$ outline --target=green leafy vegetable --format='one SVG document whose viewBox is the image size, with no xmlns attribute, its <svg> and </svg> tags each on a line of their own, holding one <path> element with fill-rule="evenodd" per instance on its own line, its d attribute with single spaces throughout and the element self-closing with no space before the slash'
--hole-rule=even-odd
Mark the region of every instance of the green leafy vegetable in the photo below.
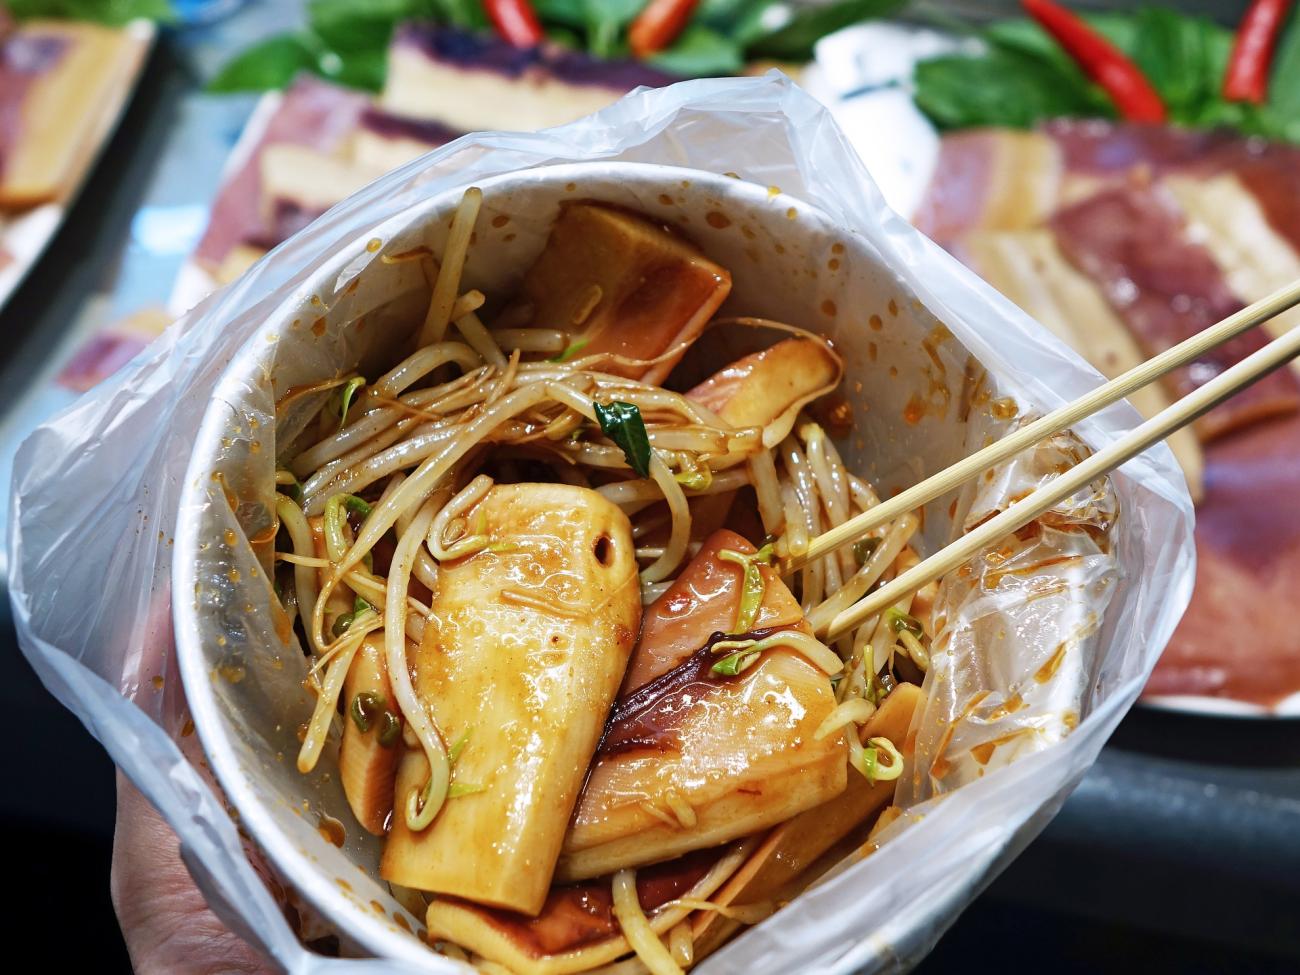
<svg viewBox="0 0 1300 975">
<path fill-rule="evenodd" d="M 147 19 L 162 22 L 174 21 L 176 16 L 169 0 L 8 0 L 4 5 L 12 16 L 19 20 L 35 17 L 89 21 L 112 26 L 120 26 L 134 19 Z"/>
<path fill-rule="evenodd" d="M 1132 52 L 1135 61 L 1159 93 L 1172 117 L 1185 119 L 1195 114 L 1202 106 L 1218 99 L 1233 40 L 1231 32 L 1203 18 L 1185 16 L 1172 10 L 1152 7 L 1140 10 L 1135 17 L 1136 28 Z"/>
<path fill-rule="evenodd" d="M 627 45 L 624 39 L 627 27 L 644 6 L 644 0 L 586 0 L 583 4 L 583 23 L 579 26 L 586 29 L 588 51 L 595 56 L 609 59 L 627 56 Z"/>
<path fill-rule="evenodd" d="M 439 4 L 414 0 L 366 0 L 360 3 L 355 0 L 310 0 L 307 6 L 309 28 L 324 45 L 336 51 L 383 50 L 389 42 L 395 25 L 404 20 L 435 17 L 439 11 Z"/>
<path fill-rule="evenodd" d="M 214 91 L 266 90 L 285 87 L 298 72 L 309 71 L 349 87 L 373 91 L 382 89 L 387 65 L 387 48 L 396 25 L 409 20 L 430 21 L 476 31 L 491 29 L 481 0 L 310 0 L 303 30 L 268 39 L 243 52 L 225 66 L 209 86 Z M 671 46 L 652 57 L 649 62 L 667 73 L 687 77 L 736 73 L 754 57 L 798 61 L 810 59 L 814 44 L 824 35 L 862 20 L 895 12 L 906 0 L 835 0 L 807 5 L 793 0 L 701 0 L 689 24 Z M 629 58 L 627 31 L 648 0 L 534 0 L 533 4 L 548 40 L 605 59 Z M 65 6 L 165 6 L 166 0 L 54 0 Z M 19 5 L 40 6 L 42 0 L 15 0 Z"/>
<path fill-rule="evenodd" d="M 730 74 L 737 72 L 744 66 L 744 54 L 742 48 L 733 40 L 705 26 L 691 24 L 670 48 L 649 59 L 651 64 L 669 73 L 685 77 Z"/>
<path fill-rule="evenodd" d="M 447 799 L 453 799 L 485 791 L 485 786 L 478 784 L 457 783 L 453 782 L 448 788 Z"/>
<path fill-rule="evenodd" d="M 308 37 L 296 34 L 284 34 L 269 38 L 245 50 L 223 66 L 216 76 L 209 81 L 207 89 L 214 92 L 262 91 L 283 88 L 301 71 L 315 70 L 317 66 L 317 53 Z"/>
<path fill-rule="evenodd" d="M 1115 112 L 1103 92 L 1089 82 L 1082 82 L 1051 60 L 1039 59 L 1016 50 L 995 48 L 983 56 L 952 55 L 921 62 L 915 70 L 915 99 L 918 107 L 942 129 L 998 125 L 1026 128 L 1040 121 L 1061 116 L 1111 116 Z"/>
<path fill-rule="evenodd" d="M 651 449 L 643 419 L 637 406 L 625 402 L 615 401 L 606 406 L 594 401 L 593 406 L 602 431 L 606 436 L 622 449 L 629 466 L 641 477 L 648 477 L 650 472 Z"/>
<path fill-rule="evenodd" d="M 1159 93 L 1174 124 L 1197 128 L 1229 127 L 1246 134 L 1300 143 L 1300 16 L 1294 16 L 1275 53 L 1267 105 L 1259 106 L 1222 101 L 1222 83 L 1233 42 L 1233 32 L 1207 19 L 1157 7 L 1145 7 L 1133 12 L 1088 15 L 1088 23 L 1135 61 Z M 978 54 L 947 55 L 920 63 L 913 77 L 917 106 L 940 127 L 1005 126 L 1025 128 L 1055 117 L 1113 117 L 1116 111 L 1107 97 L 1039 25 L 1025 19 L 996 22 L 980 33 L 988 51 Z"/>
<path fill-rule="evenodd" d="M 816 42 L 828 34 L 864 20 L 892 15 L 904 6 L 906 0 L 831 0 L 833 2 L 800 6 L 784 5 L 789 12 L 789 19 L 778 29 L 759 38 L 752 44 L 748 53 L 755 56 L 794 61 L 810 60 Z"/>
</svg>

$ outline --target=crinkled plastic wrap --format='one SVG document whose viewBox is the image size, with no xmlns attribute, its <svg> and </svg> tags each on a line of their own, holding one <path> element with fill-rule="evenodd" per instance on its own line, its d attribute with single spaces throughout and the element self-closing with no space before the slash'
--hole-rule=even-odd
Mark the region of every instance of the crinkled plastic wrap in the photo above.
<svg viewBox="0 0 1300 975">
<path fill-rule="evenodd" d="M 508 216 L 496 238 L 482 229 L 465 274 L 469 283 L 501 296 L 540 246 L 562 191 L 636 205 L 680 223 L 737 278 L 730 310 L 781 317 L 827 333 L 845 357 L 855 431 L 841 446 L 848 462 L 889 492 L 936 471 L 1003 432 L 1008 400 L 1023 414 L 1047 411 L 1095 386 L 1097 374 L 889 210 L 826 111 L 778 74 L 766 78 L 702 81 L 631 95 L 601 114 L 546 133 L 472 135 L 398 170 L 350 198 L 186 316 L 120 374 L 34 433 L 18 453 L 13 497 L 11 594 L 22 647 L 48 687 L 77 714 L 177 830 L 190 869 L 219 915 L 291 972 L 459 970 L 403 929 L 418 926 L 376 878 L 377 841 L 352 825 L 328 756 L 308 778 L 294 770 L 295 730 L 311 706 L 300 685 L 305 663 L 267 582 L 275 397 L 291 386 L 376 362 L 417 319 L 429 293 L 413 265 L 380 260 L 420 240 L 440 247 L 450 209 L 465 185 L 485 186 L 483 229 Z M 1047 823 L 1137 694 L 1190 596 L 1192 506 L 1170 453 L 1162 446 L 953 574 L 943 582 L 927 704 L 914 726 L 918 757 L 900 787 L 907 813 L 881 834 L 877 852 L 851 861 L 700 966 L 702 972 L 888 971 L 914 964 L 976 893 Z M 1102 447 L 1137 421 L 1134 411 L 1118 405 L 1057 439 L 926 510 L 924 542 L 931 550 L 1010 503 L 1087 446 Z M 281 908 L 286 892 L 276 876 L 357 950 L 386 960 L 324 958 L 306 949 Z M 694 188 L 667 189 L 682 174 L 619 162 L 701 169 Z M 350 826 L 341 848 L 317 830 L 323 814 Z M 202 769 L 187 708 L 224 796 Z M 267 861 L 242 842 L 225 800 Z M 702 220 L 712 192 L 727 220 Z M 832 254 L 847 266 L 828 274 Z"/>
</svg>

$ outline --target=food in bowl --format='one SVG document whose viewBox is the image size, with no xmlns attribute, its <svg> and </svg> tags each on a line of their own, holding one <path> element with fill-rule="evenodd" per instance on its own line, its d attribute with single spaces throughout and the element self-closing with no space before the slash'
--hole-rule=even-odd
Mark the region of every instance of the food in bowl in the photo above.
<svg viewBox="0 0 1300 975">
<path fill-rule="evenodd" d="M 458 208 L 441 255 L 419 247 L 384 260 L 419 262 L 432 293 L 416 342 L 375 381 L 351 373 L 285 391 L 278 404 L 277 590 L 310 649 L 315 712 L 303 731 L 298 769 L 312 771 L 339 727 L 339 777 L 358 824 L 385 839 L 380 875 L 427 920 L 429 937 L 445 953 L 502 964 L 517 972 L 582 972 L 634 955 L 654 972 L 679 971 L 815 877 L 821 857 L 842 842 L 861 841 L 893 797 L 932 636 L 932 586 L 828 644 L 818 638 L 839 611 L 917 560 L 912 513 L 782 580 L 773 560 L 805 550 L 811 537 L 877 504 L 876 489 L 847 469 L 826 429 L 843 422 L 840 355 L 822 336 L 773 321 L 717 317 L 732 275 L 679 233 L 639 213 L 595 202 L 567 202 L 517 292 L 483 323 L 484 294 L 460 286 L 482 195 L 470 189 Z M 747 329 L 771 342 L 680 392 L 672 376 L 706 330 Z"/>
</svg>

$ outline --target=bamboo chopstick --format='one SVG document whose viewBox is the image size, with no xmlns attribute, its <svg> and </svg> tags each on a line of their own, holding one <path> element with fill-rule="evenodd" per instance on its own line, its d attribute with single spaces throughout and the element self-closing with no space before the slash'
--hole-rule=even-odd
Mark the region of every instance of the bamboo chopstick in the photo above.
<svg viewBox="0 0 1300 975">
<path fill-rule="evenodd" d="M 1112 471 L 1247 386 L 1300 355 L 1300 328 L 1296 328 L 1244 359 L 1133 430 L 1107 448 L 1101 450 L 988 521 L 842 611 L 829 622 L 823 639 L 833 639 L 882 611 L 890 605 L 967 561 L 982 549 L 1024 525 L 1089 484 L 1092 480 Z M 1265 301 L 1270 303 L 1285 292 L 1300 301 L 1300 282 Z"/>
<path fill-rule="evenodd" d="M 780 572 L 785 575 L 859 538 L 871 530 L 929 502 L 1024 449 L 1063 430 L 1173 370 L 1191 362 L 1218 345 L 1300 303 L 1300 280 L 1250 305 L 1231 316 L 1142 363 L 1078 399 L 1008 434 L 1003 438 L 848 521 L 815 537 L 804 552 L 791 555 L 780 562 Z"/>
</svg>

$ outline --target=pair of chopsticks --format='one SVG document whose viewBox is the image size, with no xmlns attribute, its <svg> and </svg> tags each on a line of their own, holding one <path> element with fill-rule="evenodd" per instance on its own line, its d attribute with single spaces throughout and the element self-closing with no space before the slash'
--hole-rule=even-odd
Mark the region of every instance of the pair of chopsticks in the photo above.
<svg viewBox="0 0 1300 975">
<path fill-rule="evenodd" d="M 1225 400 L 1300 355 L 1299 326 L 1244 359 L 1097 453 L 842 611 L 829 624 L 822 638 L 834 639 L 975 556 L 981 550 L 1009 534 L 1196 419 Z M 1299 280 L 1129 370 L 1073 402 L 1018 429 L 998 441 L 810 541 L 804 553 L 784 559 L 779 568 L 784 575 L 850 543 L 874 529 L 945 494 L 988 469 L 1140 389 L 1174 369 L 1189 364 L 1213 348 L 1300 303 Z"/>
</svg>

